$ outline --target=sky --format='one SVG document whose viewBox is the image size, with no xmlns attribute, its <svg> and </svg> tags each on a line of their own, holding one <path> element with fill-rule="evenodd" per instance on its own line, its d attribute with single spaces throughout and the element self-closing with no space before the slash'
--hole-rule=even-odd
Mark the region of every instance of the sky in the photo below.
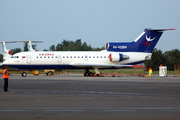
<svg viewBox="0 0 180 120">
<path fill-rule="evenodd" d="M 85 42 L 93 47 L 103 47 L 106 43 L 119 41 L 120 42 L 131 42 L 137 38 L 144 30 L 146 28 L 175 28 L 176 30 L 164 32 L 155 48 L 162 50 L 163 52 L 168 51 L 174 49 L 180 49 L 180 0 L 0 0 L 0 41 L 18 41 L 33 40 L 43 41 L 43 43 L 37 43 L 36 49 L 42 51 L 40 50 L 48 49 L 52 45 L 56 45 L 64 40 L 62 39 L 74 41 L 80 38 L 82 42 Z M 7 43 L 5 48 L 10 49 L 19 48 L 23 49 L 24 46 L 23 43 L 13 43 L 11 44 Z M 0 54 L 2 54 L 2 47 L 0 47 Z"/>
</svg>

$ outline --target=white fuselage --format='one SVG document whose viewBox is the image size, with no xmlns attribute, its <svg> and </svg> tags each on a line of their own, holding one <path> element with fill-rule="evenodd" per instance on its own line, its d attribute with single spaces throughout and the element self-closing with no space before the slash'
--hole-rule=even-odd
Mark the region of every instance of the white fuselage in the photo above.
<svg viewBox="0 0 180 120">
<path fill-rule="evenodd" d="M 131 65 L 137 64 L 145 61 L 145 57 L 150 56 L 151 56 L 151 53 L 137 52 L 120 52 L 100 51 L 94 52 L 90 51 L 67 51 L 63 52 L 55 51 L 39 51 L 37 52 L 24 52 L 18 53 L 14 55 L 10 58 L 3 62 L 3 65 L 8 65 L 6 66 L 22 69 L 71 69 L 76 68 L 74 69 L 81 68 L 109 68 L 113 67 L 112 68 L 116 66 Z M 115 53 L 117 53 L 124 54 L 129 56 L 129 59 L 120 61 L 121 62 L 114 62 L 110 61 L 109 56 L 109 55 Z"/>
</svg>

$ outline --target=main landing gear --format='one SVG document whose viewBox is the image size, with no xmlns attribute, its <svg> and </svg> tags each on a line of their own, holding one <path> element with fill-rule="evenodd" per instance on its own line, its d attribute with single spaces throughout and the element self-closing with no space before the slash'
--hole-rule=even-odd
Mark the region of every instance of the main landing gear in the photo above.
<svg viewBox="0 0 180 120">
<path fill-rule="evenodd" d="M 85 71 L 84 76 L 86 77 L 90 76 L 91 77 L 95 76 L 93 77 L 99 77 L 100 76 L 100 72 L 99 72 L 98 68 L 95 68 L 95 73 L 90 72 L 89 69 L 85 69 Z"/>
</svg>

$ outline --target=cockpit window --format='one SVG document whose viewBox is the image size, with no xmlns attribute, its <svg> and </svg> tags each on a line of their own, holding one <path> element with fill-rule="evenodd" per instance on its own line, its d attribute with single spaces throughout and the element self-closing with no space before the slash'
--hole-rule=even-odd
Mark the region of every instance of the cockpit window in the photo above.
<svg viewBox="0 0 180 120">
<path fill-rule="evenodd" d="M 19 58 L 19 56 L 11 56 L 11 58 Z"/>
</svg>

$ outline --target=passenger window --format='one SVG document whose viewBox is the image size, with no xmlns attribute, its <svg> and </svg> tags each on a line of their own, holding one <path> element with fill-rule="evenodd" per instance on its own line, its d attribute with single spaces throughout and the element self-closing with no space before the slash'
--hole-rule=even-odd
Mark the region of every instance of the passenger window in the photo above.
<svg viewBox="0 0 180 120">
<path fill-rule="evenodd" d="M 50 58 L 49 55 L 48 58 Z"/>
<path fill-rule="evenodd" d="M 91 58 L 91 56 L 88 57 Z"/>
<path fill-rule="evenodd" d="M 62 57 L 65 58 L 65 56 Z"/>
<path fill-rule="evenodd" d="M 102 58 L 102 56 L 99 57 Z"/>
<path fill-rule="evenodd" d="M 58 56 L 54 57 L 57 58 L 57 57 Z"/>
<path fill-rule="evenodd" d="M 106 58 L 106 56 L 103 57 Z"/>
<path fill-rule="evenodd" d="M 52 57 L 53 59 L 53 56 Z"/>
<path fill-rule="evenodd" d="M 42 58 L 42 57 L 43 56 L 39 57 Z"/>
<path fill-rule="evenodd" d="M 45 55 L 44 58 L 46 58 Z"/>
<path fill-rule="evenodd" d="M 68 59 L 68 56 L 67 57 Z"/>
<path fill-rule="evenodd" d="M 80 56 L 77 57 L 80 58 Z"/>
<path fill-rule="evenodd" d="M 83 56 L 82 57 L 83 59 Z"/>
<path fill-rule="evenodd" d="M 76 58 L 76 56 L 73 57 Z"/>
<path fill-rule="evenodd" d="M 92 57 L 95 58 L 95 56 Z"/>
<path fill-rule="evenodd" d="M 98 56 L 97 57 L 98 59 Z"/>
<path fill-rule="evenodd" d="M 72 58 L 72 56 L 69 57 Z"/>
<path fill-rule="evenodd" d="M 39 56 L 35 57 L 38 58 L 38 57 Z"/>
</svg>

